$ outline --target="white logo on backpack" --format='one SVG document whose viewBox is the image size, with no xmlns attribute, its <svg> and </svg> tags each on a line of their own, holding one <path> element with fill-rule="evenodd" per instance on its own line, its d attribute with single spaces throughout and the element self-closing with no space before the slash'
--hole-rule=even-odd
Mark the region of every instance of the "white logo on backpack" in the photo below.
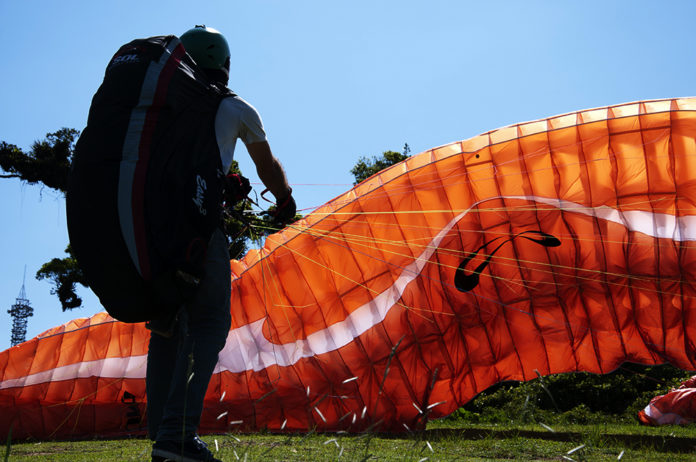
<svg viewBox="0 0 696 462">
<path fill-rule="evenodd" d="M 193 201 L 199 209 L 199 213 L 204 216 L 207 215 L 207 211 L 203 205 L 205 192 L 207 189 L 207 184 L 205 180 L 199 175 L 197 175 L 196 180 L 197 186 L 195 199 L 193 197 Z"/>
<path fill-rule="evenodd" d="M 131 54 L 127 55 L 124 55 L 118 56 L 112 60 L 111 66 L 114 66 L 122 64 L 131 63 L 135 63 L 140 62 L 140 57 L 136 54 Z"/>
</svg>

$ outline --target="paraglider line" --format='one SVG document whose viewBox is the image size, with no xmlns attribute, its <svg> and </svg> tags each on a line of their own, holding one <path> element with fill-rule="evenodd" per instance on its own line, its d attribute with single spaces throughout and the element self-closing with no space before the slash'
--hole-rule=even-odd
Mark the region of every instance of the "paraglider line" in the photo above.
<svg viewBox="0 0 696 462">
<path fill-rule="evenodd" d="M 514 259 L 506 257 L 499 257 L 500 260 L 512 262 L 511 268 L 519 267 L 519 263 L 535 264 L 537 265 L 542 264 L 552 269 L 566 269 L 585 272 L 590 274 L 605 275 L 621 278 L 625 278 L 636 280 L 654 281 L 658 276 L 624 274 L 599 270 L 595 270 L 579 267 L 572 267 L 565 265 L 560 265 L 549 262 L 543 262 Z M 399 241 L 379 240 L 375 239 L 371 240 L 364 238 L 364 236 L 341 233 L 343 240 L 353 245 L 362 245 L 371 249 L 375 247 L 368 244 L 373 242 L 385 245 L 391 245 L 395 247 L 404 247 L 404 243 Z M 299 231 L 317 237 L 339 239 L 333 236 L 336 234 L 331 232 L 324 233 L 312 232 L 301 230 Z M 407 258 L 412 258 L 410 254 L 401 253 L 391 250 L 381 248 L 382 252 Z M 505 211 L 538 210 L 534 208 L 496 208 L 495 210 Z M 403 267 L 377 258 L 370 254 L 362 253 L 364 255 L 375 259 L 383 263 L 403 269 Z M 436 249 L 441 252 L 446 252 L 454 254 L 463 253 L 468 254 L 468 252 L 457 251 L 440 248 Z M 581 242 L 585 241 L 596 242 L 596 240 L 580 239 L 575 236 L 569 236 L 566 238 Z M 603 240 L 602 242 L 610 244 L 627 244 L 622 241 L 613 241 Z M 575 276 L 581 280 L 594 281 L 594 278 Z M 539 271 L 549 274 L 554 274 L 555 271 L 539 269 Z M 660 279 L 667 282 L 680 282 L 676 279 L 669 279 L 665 280 L 664 277 Z M 455 268 L 441 263 L 434 262 L 432 263 L 444 267 Z M 480 213 L 484 211 L 489 211 L 492 209 L 477 209 L 473 211 Z M 621 286 L 622 284 L 609 281 L 606 283 L 614 285 Z M 636 242 L 631 242 L 630 245 L 638 246 L 644 244 Z M 659 290 L 652 290 L 657 293 L 667 293 Z M 556 284 L 554 283 L 542 281 L 542 284 Z M 471 230 L 470 232 L 477 232 L 484 233 L 484 231 L 479 231 Z M 663 246 L 671 246 L 671 244 L 664 243 Z M 491 275 L 490 277 L 501 279 L 496 276 Z M 429 246 L 421 246 L 421 248 L 426 248 Z M 514 281 L 505 280 L 509 283 Z M 508 235 L 506 232 L 501 234 Z M 487 235 L 491 232 L 485 232 Z"/>
<path fill-rule="evenodd" d="M 583 208 L 576 206 L 578 204 L 571 204 L 572 206 L 568 208 L 563 207 L 563 201 L 559 200 L 555 200 L 554 203 L 559 203 L 555 208 L 562 210 L 566 210 L 591 216 L 596 216 L 597 212 L 596 209 L 584 207 Z M 500 306 L 515 310 L 530 316 L 539 316 L 508 305 L 500 301 L 477 295 L 477 296 L 487 300 L 490 302 Z M 477 211 L 476 207 L 483 202 L 491 200 L 501 199 L 501 197 L 493 197 L 478 202 L 472 205 L 468 210 L 471 211 Z M 396 304 L 408 310 L 416 310 L 416 308 L 406 306 L 400 300 L 396 302 Z M 376 291 L 365 286 L 356 281 L 351 280 L 350 278 L 346 278 L 350 281 L 361 286 L 374 293 L 376 293 Z M 323 267 L 327 270 L 345 278 L 342 274 L 329 268 L 327 268 L 317 262 L 313 262 Z M 419 310 L 422 311 L 426 311 L 430 313 L 453 315 L 450 313 L 434 312 L 431 310 Z M 525 196 L 515 196 L 511 199 L 517 198 L 530 200 L 530 198 Z M 565 325 L 572 328 L 572 324 L 567 322 L 560 321 L 560 324 Z M 392 266 L 399 267 L 399 265 L 391 264 L 382 260 L 376 259 L 384 263 Z M 559 321 L 554 319 L 549 319 L 550 322 L 555 323 L 559 323 Z M 298 254 L 302 257 L 312 261 L 312 259 L 304 255 Z M 591 332 L 595 330 L 589 327 L 584 327 Z M 370 258 L 374 258 L 374 256 L 362 253 Z M 300 234 L 306 231 L 299 229 Z M 345 247 L 345 245 L 338 243 L 335 244 Z M 279 247 L 285 247 L 282 243 Z M 292 252 L 296 253 L 292 249 L 288 248 Z M 420 274 L 426 278 L 428 276 Z M 405 268 L 401 267 L 404 271 Z M 354 248 L 353 251 L 357 251 Z M 424 316 L 423 319 L 427 319 Z M 445 284 L 444 281 L 441 283 Z"/>
</svg>

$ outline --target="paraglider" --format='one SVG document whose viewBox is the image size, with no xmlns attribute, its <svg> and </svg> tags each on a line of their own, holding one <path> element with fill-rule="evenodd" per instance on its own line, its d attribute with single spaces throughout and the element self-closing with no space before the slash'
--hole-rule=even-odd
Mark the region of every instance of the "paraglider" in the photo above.
<svg viewBox="0 0 696 462">
<path fill-rule="evenodd" d="M 232 262 L 231 328 L 206 397 L 201 432 L 260 429 L 283 430 L 407 431 L 422 428 L 429 419 L 447 415 L 495 383 L 571 371 L 609 373 L 625 361 L 647 364 L 670 363 L 683 369 L 694 369 L 694 241 L 696 237 L 696 99 L 674 99 L 639 102 L 583 111 L 507 127 L 421 153 L 370 178 L 279 233 L 269 236 L 263 248 L 251 251 L 241 260 Z M 144 378 L 148 333 L 141 324 L 121 324 L 102 314 L 54 329 L 0 354 L 0 437 L 12 426 L 14 438 L 56 438 L 133 433 L 144 430 Z"/>
<path fill-rule="evenodd" d="M 652 426 L 669 425 L 687 425 L 696 421 L 696 375 L 682 382 L 679 387 L 671 390 L 663 395 L 659 395 L 655 397 L 649 402 L 647 406 L 638 413 L 638 419 L 641 424 Z"/>
</svg>

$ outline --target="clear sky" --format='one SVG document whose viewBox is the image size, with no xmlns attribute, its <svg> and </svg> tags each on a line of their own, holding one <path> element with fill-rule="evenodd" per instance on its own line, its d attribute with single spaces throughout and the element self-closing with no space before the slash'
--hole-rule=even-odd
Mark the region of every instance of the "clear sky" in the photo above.
<svg viewBox="0 0 696 462">
<path fill-rule="evenodd" d="M 696 1 L 599 0 L 570 1 L 358 0 L 345 1 L 301 0 L 112 1 L 0 0 L 0 50 L 0 139 L 28 150 L 33 142 L 62 127 L 84 128 L 91 97 L 101 82 L 105 66 L 118 47 L 134 38 L 182 33 L 197 23 L 214 27 L 226 34 L 232 50 L 230 87 L 256 107 L 262 115 L 271 146 L 285 167 L 300 209 L 306 213 L 352 187 L 350 170 L 360 156 L 371 156 L 409 144 L 413 154 L 506 125 L 577 110 L 645 99 L 693 96 L 696 67 L 693 20 L 696 15 Z M 19 293 L 25 264 L 27 268 L 26 292 L 36 313 L 29 319 L 28 338 L 76 317 L 89 316 L 102 310 L 95 296 L 83 289 L 84 308 L 63 314 L 48 282 L 33 278 L 43 262 L 62 255 L 67 243 L 64 197 L 47 188 L 24 185 L 16 180 L 0 179 L 0 215 L 2 219 L 0 246 L 0 350 L 9 347 L 11 317 L 6 313 Z M 235 155 L 244 173 L 256 182 L 255 173 L 241 142 Z"/>
</svg>

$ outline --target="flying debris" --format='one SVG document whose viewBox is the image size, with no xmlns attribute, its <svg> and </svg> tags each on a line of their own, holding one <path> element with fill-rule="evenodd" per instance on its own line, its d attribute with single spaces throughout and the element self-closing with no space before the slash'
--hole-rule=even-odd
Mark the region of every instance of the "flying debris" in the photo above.
<svg viewBox="0 0 696 462">
<path fill-rule="evenodd" d="M 433 418 L 444 417 L 495 383 L 571 371 L 610 372 L 626 361 L 648 364 L 670 363 L 684 369 L 695 370 L 696 304 L 694 279 L 696 265 L 696 98 L 638 102 L 577 112 L 507 127 L 421 153 L 373 176 L 277 234 L 268 237 L 263 248 L 250 251 L 241 261 L 232 261 L 232 326 L 207 394 L 200 432 L 227 431 L 232 422 L 241 430 L 416 431 Z M 0 441 L 12 430 L 14 438 L 67 438 L 144 433 L 146 351 L 149 334 L 142 324 L 124 324 L 102 314 L 74 321 L 0 353 Z"/>
</svg>

